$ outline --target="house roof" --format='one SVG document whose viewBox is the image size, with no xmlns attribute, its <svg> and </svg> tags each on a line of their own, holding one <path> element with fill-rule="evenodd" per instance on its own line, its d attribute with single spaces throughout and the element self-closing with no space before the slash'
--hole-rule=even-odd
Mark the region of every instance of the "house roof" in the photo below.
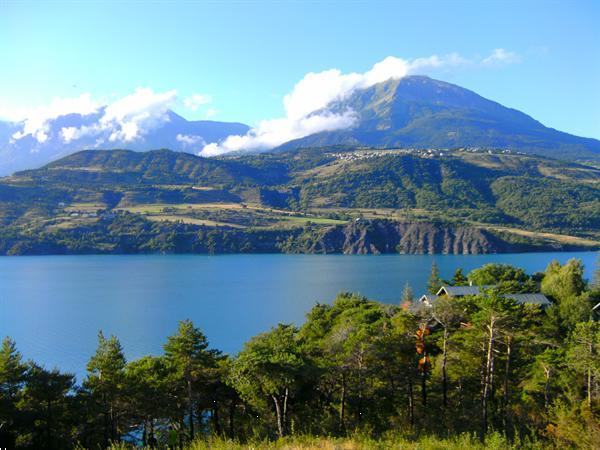
<svg viewBox="0 0 600 450">
<path fill-rule="evenodd" d="M 479 295 L 483 289 L 494 288 L 490 285 L 486 285 L 484 286 L 442 286 L 435 297 L 436 298 L 442 295 L 446 295 L 450 297 L 458 297 L 470 295 Z M 540 293 L 528 293 L 524 294 L 518 293 L 516 294 L 502 294 L 504 297 L 512 299 L 521 304 L 536 304 L 544 306 L 550 305 L 551 303 L 547 297 Z M 421 299 L 422 299 L 430 294 L 425 294 Z M 431 299 L 427 301 L 431 303 Z"/>
<path fill-rule="evenodd" d="M 550 305 L 551 303 L 548 298 L 544 295 L 540 293 L 526 293 L 524 294 L 503 294 L 504 297 L 509 298 L 514 300 L 520 304 L 535 304 L 545 306 Z"/>
<path fill-rule="evenodd" d="M 432 303 L 440 297 L 438 295 L 430 294 L 423 294 L 419 299 L 420 302 Z"/>
<path fill-rule="evenodd" d="M 481 291 L 481 289 L 486 289 L 494 286 L 490 286 L 486 285 L 484 286 L 442 286 L 437 293 L 438 296 L 442 295 L 446 295 L 450 297 L 457 297 L 471 295 L 478 295 Z"/>
</svg>

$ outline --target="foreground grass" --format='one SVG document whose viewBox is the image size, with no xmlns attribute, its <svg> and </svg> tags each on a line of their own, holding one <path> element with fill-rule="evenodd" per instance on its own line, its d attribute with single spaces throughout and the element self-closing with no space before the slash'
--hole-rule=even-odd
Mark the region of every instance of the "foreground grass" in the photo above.
<svg viewBox="0 0 600 450">
<path fill-rule="evenodd" d="M 435 437 L 424 437 L 417 440 L 410 440 L 400 437 L 384 437 L 378 439 L 360 436 L 348 438 L 342 438 L 303 436 L 281 439 L 274 441 L 254 441 L 247 443 L 242 443 L 232 440 L 220 438 L 210 438 L 196 441 L 183 447 L 187 450 L 391 450 L 494 450 L 525 449 L 540 449 L 545 447 L 540 443 L 528 443 L 508 444 L 504 438 L 497 434 L 489 435 L 484 444 L 474 436 L 466 433 L 452 438 L 443 439 Z M 122 444 L 112 447 L 113 450 L 123 450 L 130 447 Z"/>
</svg>

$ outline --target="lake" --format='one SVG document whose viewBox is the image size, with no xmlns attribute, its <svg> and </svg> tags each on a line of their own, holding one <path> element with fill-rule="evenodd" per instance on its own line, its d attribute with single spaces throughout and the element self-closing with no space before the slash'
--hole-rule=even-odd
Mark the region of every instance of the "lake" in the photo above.
<svg viewBox="0 0 600 450">
<path fill-rule="evenodd" d="M 212 346 L 228 353 L 236 353 L 248 338 L 279 323 L 302 323 L 305 315 L 316 302 L 331 302 L 337 293 L 344 291 L 358 292 L 370 298 L 393 304 L 398 304 L 405 283 L 409 282 L 417 295 L 423 292 L 432 262 L 436 261 L 444 278 L 450 278 L 456 268 L 461 267 L 467 272 L 488 262 L 509 263 L 523 268 L 529 273 L 543 270 L 552 259 L 564 262 L 573 257 L 584 260 L 588 279 L 592 276 L 598 254 L 593 252 L 563 252 L 489 255 L 392 255 L 370 256 L 320 255 L 153 255 L 0 257 L 0 336 L 11 336 L 24 356 L 44 365 L 83 375 L 87 361 L 96 348 L 98 331 L 116 335 L 120 340 L 129 359 L 148 354 L 159 354 L 167 336 L 175 332 L 179 320 L 189 318 L 206 334 Z"/>
</svg>

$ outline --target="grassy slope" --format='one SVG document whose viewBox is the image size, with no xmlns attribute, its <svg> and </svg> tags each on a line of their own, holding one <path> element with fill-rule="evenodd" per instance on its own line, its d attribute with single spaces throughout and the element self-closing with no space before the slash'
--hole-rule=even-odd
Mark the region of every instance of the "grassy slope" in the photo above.
<svg viewBox="0 0 600 450">
<path fill-rule="evenodd" d="M 273 229 L 303 226 L 309 222 L 319 225 L 342 224 L 356 217 L 387 218 L 398 220 L 448 220 L 476 225 L 511 234 L 520 239 L 524 237 L 585 246 L 598 246 L 600 215 L 600 170 L 590 166 L 522 155 L 477 153 L 462 151 L 447 152 L 443 155 L 390 150 L 328 148 L 206 160 L 187 154 L 159 151 L 140 153 L 124 151 L 83 151 L 37 170 L 23 172 L 0 180 L 0 222 L 13 229 L 33 233 L 86 226 L 101 219 L 92 215 L 99 210 L 128 211 L 154 221 L 180 222 L 198 225 L 239 228 Z"/>
<path fill-rule="evenodd" d="M 246 443 L 241 443 L 227 439 L 213 438 L 206 440 L 198 440 L 184 447 L 185 450 L 333 450 L 463 450 L 467 449 L 480 450 L 540 449 L 546 448 L 541 442 L 529 443 L 508 444 L 504 438 L 497 434 L 488 435 L 485 444 L 473 436 L 465 434 L 452 438 L 423 437 L 413 440 L 399 436 L 390 436 L 377 439 L 364 436 L 357 436 L 349 438 L 302 436 L 281 439 L 276 441 L 253 441 Z M 123 444 L 113 446 L 112 450 L 123 450 L 129 447 Z"/>
</svg>

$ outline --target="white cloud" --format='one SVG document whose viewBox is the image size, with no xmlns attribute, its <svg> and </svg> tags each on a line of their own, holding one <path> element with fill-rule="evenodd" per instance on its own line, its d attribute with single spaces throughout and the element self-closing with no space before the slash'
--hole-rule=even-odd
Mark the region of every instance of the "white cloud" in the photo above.
<svg viewBox="0 0 600 450">
<path fill-rule="evenodd" d="M 350 110 L 339 113 L 325 110 L 327 106 L 337 100 L 342 100 L 358 89 L 366 88 L 389 79 L 397 79 L 422 70 L 465 64 L 467 60 L 456 54 L 441 56 L 434 55 L 430 57 L 408 60 L 390 56 L 377 63 L 369 70 L 364 73 L 343 73 L 336 68 L 316 73 L 312 72 L 305 75 L 283 99 L 286 114 L 283 118 L 261 121 L 245 135 L 230 136 L 221 143 L 210 143 L 199 153 L 203 156 L 212 156 L 232 151 L 245 150 L 259 150 L 273 148 L 286 142 L 319 132 L 348 128 L 356 124 L 356 114 Z"/>
<path fill-rule="evenodd" d="M 231 151 L 242 150 L 258 150 L 272 148 L 290 140 L 298 138 L 322 131 L 328 131 L 350 127 L 354 124 L 356 118 L 353 112 L 349 110 L 341 114 L 336 114 L 329 112 L 305 116 L 293 121 L 287 118 L 268 120 L 260 122 L 258 126 L 252 129 L 245 136 L 233 135 L 228 137 L 221 144 L 213 143 L 206 145 L 201 152 L 201 156 L 214 156 Z"/>
<path fill-rule="evenodd" d="M 94 113 L 100 113 L 100 119 L 95 123 L 78 127 L 62 127 L 59 132 L 60 139 L 65 143 L 87 136 L 98 136 L 98 142 L 111 141 L 129 142 L 142 136 L 155 127 L 169 120 L 168 111 L 175 101 L 177 94 L 175 90 L 168 91 L 163 93 L 154 93 L 150 88 L 137 88 L 134 93 L 123 97 L 103 107 L 102 103 L 91 99 L 90 94 L 83 94 L 79 97 L 73 98 L 60 98 L 53 100 L 50 104 L 30 109 L 7 110 L 0 108 L 0 116 L 5 117 L 14 122 L 21 122 L 22 128 L 11 136 L 13 141 L 21 139 L 27 136 L 32 136 L 40 143 L 44 143 L 50 138 L 49 133 L 51 121 L 61 116 L 72 114 L 88 115 Z"/>
<path fill-rule="evenodd" d="M 79 130 L 75 127 L 62 127 L 60 133 L 61 137 L 64 142 L 67 143 L 71 142 L 72 140 L 76 139 Z"/>
<path fill-rule="evenodd" d="M 18 140 L 28 136 L 32 136 L 40 143 L 47 141 L 50 121 L 58 117 L 72 113 L 85 115 L 97 112 L 100 104 L 92 100 L 89 94 L 83 94 L 75 98 L 58 98 L 53 100 L 50 104 L 27 110 L 23 109 L 12 112 L 12 121 L 23 121 L 23 129 L 13 134 L 12 139 Z"/>
<path fill-rule="evenodd" d="M 177 134 L 176 139 L 179 142 L 186 146 L 204 146 L 206 143 L 202 137 L 201 136 L 181 134 Z"/>
<path fill-rule="evenodd" d="M 59 132 L 60 139 L 65 143 L 87 136 L 96 136 L 99 143 L 110 142 L 129 142 L 145 135 L 152 129 L 169 120 L 168 111 L 175 101 L 177 94 L 175 90 L 168 91 L 163 93 L 156 93 L 147 88 L 137 88 L 134 93 L 120 98 L 103 107 L 100 102 L 92 100 L 90 94 L 85 94 L 75 98 L 61 98 L 53 100 L 50 104 L 31 109 L 12 110 L 11 120 L 22 123 L 22 129 L 12 135 L 12 140 L 18 140 L 30 135 L 40 143 L 44 143 L 48 140 L 51 121 L 61 116 L 72 114 L 88 115 L 94 113 L 98 113 L 100 117 L 97 122 L 79 127 L 62 127 Z M 0 113 L 5 112 L 0 108 Z"/>
<path fill-rule="evenodd" d="M 74 127 L 63 127 L 60 133 L 62 140 L 66 143 L 87 136 L 98 136 L 98 141 L 103 142 L 107 140 L 111 142 L 130 142 L 145 135 L 152 129 L 169 120 L 168 113 L 170 107 L 176 99 L 176 91 L 172 90 L 162 93 L 154 93 L 151 89 L 139 88 L 132 94 L 121 98 L 106 106 L 98 122 L 88 126 Z"/>
<path fill-rule="evenodd" d="M 193 111 L 197 111 L 199 107 L 208 104 L 212 102 L 212 97 L 208 95 L 202 94 L 194 94 L 190 96 L 185 98 L 184 98 L 183 102 L 185 107 Z"/>
<path fill-rule="evenodd" d="M 284 98 L 285 117 L 277 119 L 261 121 L 245 135 L 230 136 L 221 143 L 210 143 L 199 153 L 204 156 L 211 156 L 237 150 L 259 150 L 272 148 L 289 141 L 320 132 L 351 127 L 357 122 L 354 112 L 349 110 L 342 113 L 335 113 L 326 109 L 332 102 L 345 99 L 357 89 L 363 89 L 390 79 L 399 79 L 410 74 L 425 73 L 433 70 L 448 69 L 464 66 L 496 66 L 519 62 L 519 57 L 516 53 L 501 49 L 495 49 L 490 56 L 483 59 L 467 59 L 455 52 L 441 56 L 437 55 L 409 60 L 390 56 L 377 63 L 369 70 L 364 73 L 343 73 L 336 68 L 316 73 L 312 72 L 305 75 Z"/>
<path fill-rule="evenodd" d="M 163 93 L 154 93 L 150 88 L 139 88 L 132 94 L 122 98 L 107 106 L 99 123 L 101 131 L 110 130 L 109 140 L 110 142 L 121 141 L 129 142 L 143 135 L 156 126 L 169 120 L 167 112 L 176 99 L 177 94 L 174 89 Z"/>
<path fill-rule="evenodd" d="M 520 61 L 520 58 L 518 54 L 514 52 L 508 51 L 502 48 L 494 49 L 490 55 L 482 60 L 481 64 L 485 66 L 501 66 L 516 63 Z"/>
<path fill-rule="evenodd" d="M 423 73 L 462 66 L 481 67 L 499 67 L 520 61 L 519 54 L 498 47 L 488 57 L 466 59 L 456 53 L 441 56 L 437 55 L 409 60 L 390 56 L 377 63 L 364 73 L 343 73 L 337 69 L 307 73 L 283 99 L 285 117 L 261 121 L 244 136 L 230 136 L 223 142 L 206 144 L 189 135 L 177 136 L 178 141 L 186 145 L 204 145 L 201 155 L 213 155 L 238 150 L 256 150 L 272 148 L 285 142 L 319 132 L 348 128 L 357 123 L 354 111 L 331 111 L 326 109 L 332 102 L 345 99 L 355 91 L 389 79 L 398 79 L 410 74 Z M 0 104 L 0 116 L 20 124 L 21 128 L 11 136 L 11 140 L 15 141 L 30 135 L 40 143 L 46 143 L 54 136 L 50 131 L 52 121 L 58 117 L 73 113 L 82 115 L 97 114 L 99 120 L 78 127 L 67 126 L 60 129 L 58 138 L 66 144 L 85 137 L 92 137 L 98 146 L 111 142 L 131 142 L 145 135 L 152 129 L 169 120 L 168 110 L 177 102 L 177 91 L 156 92 L 148 88 L 138 88 L 132 94 L 106 102 L 96 101 L 88 93 L 72 98 L 58 98 L 46 105 L 35 108 L 3 108 Z M 196 93 L 183 99 L 183 106 L 193 111 L 211 103 L 212 99 L 209 95 Z M 208 107 L 203 113 L 206 118 L 212 118 L 219 111 Z"/>
</svg>

